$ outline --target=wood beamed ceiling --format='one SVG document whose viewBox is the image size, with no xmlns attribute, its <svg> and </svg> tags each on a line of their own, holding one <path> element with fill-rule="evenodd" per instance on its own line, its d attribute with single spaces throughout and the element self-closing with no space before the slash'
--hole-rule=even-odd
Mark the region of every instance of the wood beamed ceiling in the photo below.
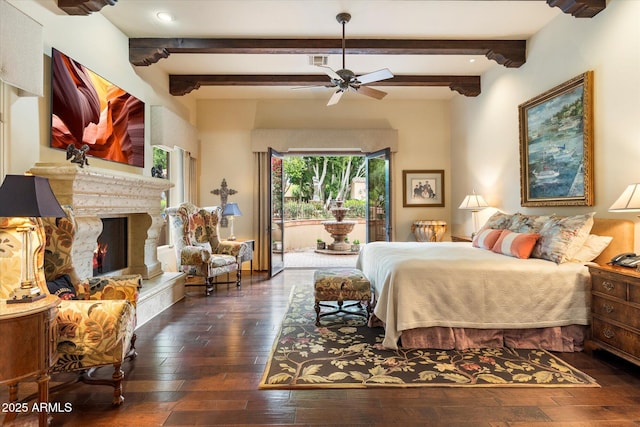
<svg viewBox="0 0 640 427">
<path fill-rule="evenodd" d="M 342 53 L 342 39 L 208 38 L 129 38 L 129 62 L 137 66 L 149 66 L 172 54 L 288 54 L 325 55 Z M 348 39 L 347 54 L 386 55 L 483 55 L 508 68 L 518 68 L 526 62 L 526 40 L 431 40 L 409 39 Z M 170 93 L 177 96 L 184 95 L 202 86 L 289 86 L 328 85 L 326 74 L 311 75 L 211 74 L 186 75 L 173 74 L 169 76 Z M 448 87 L 466 96 L 477 96 L 481 93 L 480 76 L 440 75 L 400 75 L 375 84 L 381 86 L 435 86 Z M 606 8 L 606 0 L 545 0 L 549 6 L 559 8 L 565 13 L 578 18 L 591 18 Z M 58 7 L 71 15 L 87 15 L 107 5 L 115 5 L 118 0 L 58 0 Z"/>
</svg>

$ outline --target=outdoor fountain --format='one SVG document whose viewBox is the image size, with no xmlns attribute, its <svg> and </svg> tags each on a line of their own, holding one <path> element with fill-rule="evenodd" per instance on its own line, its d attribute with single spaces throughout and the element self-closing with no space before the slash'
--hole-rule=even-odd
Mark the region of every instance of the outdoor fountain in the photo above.
<svg viewBox="0 0 640 427">
<path fill-rule="evenodd" d="M 333 251 L 346 252 L 351 250 L 351 244 L 346 242 L 345 241 L 346 237 L 353 229 L 356 224 L 356 221 L 344 221 L 344 218 L 349 208 L 343 207 L 343 200 L 336 200 L 335 202 L 336 206 L 330 209 L 336 221 L 325 221 L 322 223 L 325 229 L 331 236 L 335 240 L 330 244 L 328 246 L 328 250 Z"/>
</svg>

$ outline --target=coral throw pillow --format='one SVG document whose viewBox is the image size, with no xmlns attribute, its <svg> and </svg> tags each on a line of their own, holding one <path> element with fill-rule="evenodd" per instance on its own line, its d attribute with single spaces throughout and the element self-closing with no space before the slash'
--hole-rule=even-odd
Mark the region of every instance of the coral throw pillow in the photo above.
<svg viewBox="0 0 640 427">
<path fill-rule="evenodd" d="M 502 233 L 503 230 L 499 229 L 486 229 L 477 233 L 474 238 L 472 242 L 472 246 L 484 249 L 488 249 L 491 250 Z"/>
<path fill-rule="evenodd" d="M 536 243 L 540 236 L 540 234 L 534 233 L 518 233 L 507 230 L 502 230 L 502 232 L 492 249 L 493 252 L 523 259 L 529 258 Z"/>
</svg>

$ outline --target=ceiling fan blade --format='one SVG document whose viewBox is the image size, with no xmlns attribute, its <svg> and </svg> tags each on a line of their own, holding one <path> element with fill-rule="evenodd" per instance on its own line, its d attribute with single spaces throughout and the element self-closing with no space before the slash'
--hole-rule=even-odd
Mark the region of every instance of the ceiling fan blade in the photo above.
<svg viewBox="0 0 640 427">
<path fill-rule="evenodd" d="M 361 84 L 365 84 L 382 80 L 383 80 L 395 77 L 389 69 L 386 68 L 357 77 L 357 81 Z"/>
<path fill-rule="evenodd" d="M 332 79 L 336 80 L 341 81 L 343 80 L 341 76 L 339 74 L 329 67 L 325 66 L 317 66 L 321 68 L 322 68 L 327 75 Z"/>
<path fill-rule="evenodd" d="M 386 92 L 379 90 L 366 86 L 360 86 L 359 88 L 355 88 L 355 90 L 359 93 L 376 99 L 380 99 L 384 98 L 387 94 Z"/>
<path fill-rule="evenodd" d="M 341 89 L 340 89 L 334 93 L 331 97 L 327 105 L 328 106 L 334 105 L 338 103 L 344 93 L 345 92 Z"/>
</svg>

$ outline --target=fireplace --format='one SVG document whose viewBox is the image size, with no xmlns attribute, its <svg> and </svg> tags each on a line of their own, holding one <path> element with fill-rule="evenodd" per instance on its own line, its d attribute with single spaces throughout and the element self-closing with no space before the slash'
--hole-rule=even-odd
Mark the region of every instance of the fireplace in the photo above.
<svg viewBox="0 0 640 427">
<path fill-rule="evenodd" d="M 52 189 L 60 204 L 71 206 L 74 211 L 76 222 L 76 233 L 71 250 L 73 264 L 79 276 L 83 278 L 107 274 L 141 274 L 145 280 L 162 274 L 162 268 L 157 256 L 158 237 L 164 222 L 161 213 L 161 194 L 174 185 L 168 180 L 112 170 L 99 169 L 91 166 L 82 168 L 74 164 L 64 163 L 39 163 L 29 170 L 34 175 L 48 178 Z M 104 229 L 112 226 L 103 220 L 121 217 L 126 224 L 126 252 L 123 256 L 126 261 L 125 267 L 111 272 L 94 272 L 94 255 L 99 237 Z M 111 251 L 113 243 L 109 242 L 107 254 Z"/>
<path fill-rule="evenodd" d="M 114 218 L 102 218 L 102 231 L 97 240 L 97 244 L 93 254 L 93 275 L 98 276 L 125 270 L 128 266 L 128 219 L 125 217 L 118 217 Z"/>
</svg>

